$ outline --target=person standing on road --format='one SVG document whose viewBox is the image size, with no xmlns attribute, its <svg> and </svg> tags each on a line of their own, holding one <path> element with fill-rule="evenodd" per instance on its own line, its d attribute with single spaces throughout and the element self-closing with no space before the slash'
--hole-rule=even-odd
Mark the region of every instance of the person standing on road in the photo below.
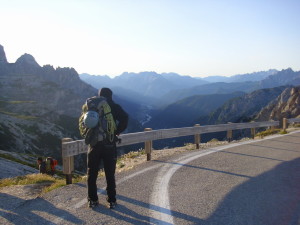
<svg viewBox="0 0 300 225">
<path fill-rule="evenodd" d="M 88 197 L 88 207 L 93 208 L 99 204 L 97 192 L 97 187 L 96 182 L 98 174 L 100 164 L 101 160 L 103 161 L 104 169 L 107 185 L 106 192 L 107 190 L 107 202 L 109 203 L 108 207 L 112 209 L 116 207 L 116 190 L 115 173 L 116 167 L 117 155 L 116 140 L 119 138 L 114 138 L 114 140 L 112 143 L 105 140 L 97 142 L 97 144 L 93 146 L 89 146 L 87 157 L 87 175 Z M 106 98 L 106 100 L 111 109 L 111 114 L 112 114 L 117 126 L 116 127 L 115 136 L 117 136 L 127 128 L 128 120 L 128 114 L 123 110 L 121 106 L 115 103 L 112 99 L 112 93 L 111 89 L 107 88 L 103 88 L 99 90 L 98 95 Z"/>
</svg>

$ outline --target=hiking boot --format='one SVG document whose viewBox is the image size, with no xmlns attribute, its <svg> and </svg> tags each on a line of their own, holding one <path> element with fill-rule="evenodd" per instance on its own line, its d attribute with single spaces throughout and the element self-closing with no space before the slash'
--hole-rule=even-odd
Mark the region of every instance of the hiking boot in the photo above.
<svg viewBox="0 0 300 225">
<path fill-rule="evenodd" d="M 109 208 L 111 209 L 115 209 L 116 205 L 117 207 L 117 202 L 109 202 Z"/>
<path fill-rule="evenodd" d="M 90 200 L 88 200 L 88 207 L 90 208 L 94 208 L 95 207 L 99 204 L 98 200 L 94 201 Z"/>
</svg>

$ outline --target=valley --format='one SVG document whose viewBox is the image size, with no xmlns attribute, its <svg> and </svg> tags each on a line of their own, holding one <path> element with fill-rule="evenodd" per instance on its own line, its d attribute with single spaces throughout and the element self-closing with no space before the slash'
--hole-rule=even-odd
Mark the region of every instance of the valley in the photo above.
<svg viewBox="0 0 300 225">
<path fill-rule="evenodd" d="M 24 54 L 14 63 L 8 63 L 4 50 L 0 44 L 0 97 L 0 140 L 0 150 L 31 154 L 35 156 L 52 156 L 61 161 L 61 139 L 67 137 L 81 139 L 78 130 L 78 119 L 81 113 L 81 107 L 88 97 L 95 96 L 100 88 L 107 87 L 112 88 L 114 101 L 122 106 L 129 115 L 129 125 L 125 132 L 129 133 L 142 131 L 148 127 L 154 129 L 163 129 L 192 126 L 197 123 L 203 125 L 233 122 L 248 122 L 254 120 L 277 120 L 283 116 L 294 117 L 299 116 L 299 97 L 300 71 L 294 71 L 290 68 L 279 71 L 270 69 L 271 70 L 225 77 L 196 78 L 172 73 L 160 73 L 152 72 L 130 73 L 126 72 L 114 78 L 98 75 L 80 74 L 73 68 L 55 68 L 50 65 L 40 66 L 30 54 Z M 189 137 L 181 138 L 157 142 L 154 147 L 159 148 L 181 146 L 191 141 Z M 85 157 L 76 159 L 82 168 L 85 164 Z M 211 136 L 207 135 L 202 141 L 209 141 Z M 120 152 L 126 153 L 134 149 L 128 148 Z M 218 138 L 222 141 L 223 135 L 219 134 Z"/>
</svg>

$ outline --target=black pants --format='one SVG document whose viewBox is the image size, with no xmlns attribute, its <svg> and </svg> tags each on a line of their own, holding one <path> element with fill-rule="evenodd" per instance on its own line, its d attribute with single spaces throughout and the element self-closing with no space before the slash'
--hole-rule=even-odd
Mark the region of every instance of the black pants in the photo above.
<svg viewBox="0 0 300 225">
<path fill-rule="evenodd" d="M 116 145 L 105 145 L 101 142 L 98 142 L 94 147 L 90 147 L 87 156 L 87 176 L 88 196 L 88 200 L 94 201 L 98 200 L 96 180 L 97 180 L 98 173 L 101 160 L 103 161 L 104 168 L 106 179 L 107 185 L 107 189 L 106 187 L 108 197 L 107 200 L 109 202 L 116 202 L 116 192 L 115 173 L 117 157 Z"/>
</svg>

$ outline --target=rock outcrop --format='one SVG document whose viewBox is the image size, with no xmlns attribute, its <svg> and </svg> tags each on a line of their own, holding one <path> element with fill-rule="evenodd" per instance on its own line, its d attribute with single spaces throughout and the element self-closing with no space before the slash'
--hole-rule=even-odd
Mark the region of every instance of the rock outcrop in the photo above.
<svg viewBox="0 0 300 225">
<path fill-rule="evenodd" d="M 40 65 L 38 64 L 33 56 L 29 54 L 25 53 L 25 54 L 18 58 L 16 62 L 16 64 L 25 66 L 29 65 L 28 66 L 36 67 L 40 67 Z"/>
<path fill-rule="evenodd" d="M 91 86 L 80 80 L 79 76 L 75 69 L 71 68 L 59 68 L 55 69 L 48 65 L 41 67 L 31 55 L 27 54 L 22 55 L 15 63 L 7 63 L 3 48 L 0 48 L 0 56 L 3 61 L 0 65 L 0 140 L 0 149 L 8 151 L 33 154 L 33 155 L 50 156 L 61 159 L 61 139 L 65 137 L 70 137 L 74 139 L 80 138 L 78 130 L 78 121 L 81 111 L 81 107 L 87 98 L 96 94 L 97 90 Z"/>
<path fill-rule="evenodd" d="M 282 118 L 295 118 L 300 117 L 300 86 L 296 86 L 298 87 L 291 87 L 286 89 L 273 101 L 266 107 L 263 109 L 261 111 L 256 118 L 256 120 L 262 121 L 267 120 L 282 120 Z"/>
<path fill-rule="evenodd" d="M 0 45 L 0 63 L 7 63 L 7 60 L 6 55 L 4 51 L 4 49 L 2 45 Z"/>
<path fill-rule="evenodd" d="M 280 87 L 265 89 L 258 90 L 237 98 L 232 99 L 227 102 L 221 107 L 215 111 L 211 113 L 208 117 L 200 118 L 200 123 L 205 124 L 225 123 L 230 122 L 236 123 L 239 122 L 248 122 L 254 119 L 258 113 L 272 101 L 278 97 L 286 88 L 285 86 Z"/>
</svg>

